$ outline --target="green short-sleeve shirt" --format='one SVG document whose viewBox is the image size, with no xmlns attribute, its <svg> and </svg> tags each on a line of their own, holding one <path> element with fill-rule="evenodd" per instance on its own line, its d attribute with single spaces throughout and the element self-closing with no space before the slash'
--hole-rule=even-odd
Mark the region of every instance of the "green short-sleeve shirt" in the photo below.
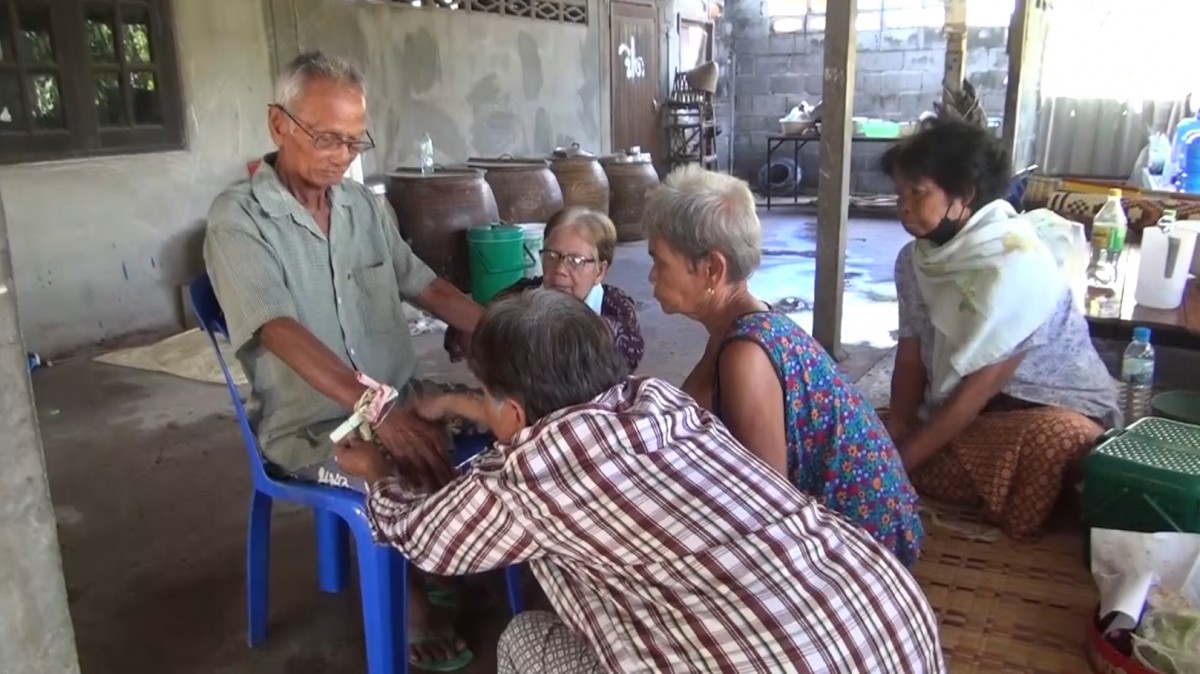
<svg viewBox="0 0 1200 674">
<path fill-rule="evenodd" d="M 231 339 L 252 386 L 252 395 L 260 405 L 253 420 L 263 452 L 271 462 L 289 471 L 330 458 L 333 449 L 325 434 L 330 425 L 349 413 L 308 385 L 289 367 L 263 347 L 259 339 L 260 328 L 273 318 L 294 318 L 351 367 L 379 381 L 403 388 L 414 374 L 416 358 L 401 301 L 417 297 L 435 278 L 434 272 L 413 254 L 366 187 L 349 179 L 332 188 L 330 236 L 325 238 L 311 216 L 282 184 L 272 166 L 274 157 L 268 154 L 252 178 L 234 185 L 218 196 L 210 209 L 204 248 L 206 266 L 229 327 Z"/>
</svg>

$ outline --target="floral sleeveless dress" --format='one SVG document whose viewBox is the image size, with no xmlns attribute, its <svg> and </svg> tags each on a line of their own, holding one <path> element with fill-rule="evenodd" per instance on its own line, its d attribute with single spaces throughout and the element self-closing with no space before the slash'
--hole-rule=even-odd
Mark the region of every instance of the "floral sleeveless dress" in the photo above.
<svg viewBox="0 0 1200 674">
<path fill-rule="evenodd" d="M 818 499 L 827 507 L 864 529 L 908 567 L 918 559 L 924 531 L 917 508 L 917 495 L 908 478 L 898 452 L 876 413 L 853 384 L 843 379 L 841 371 L 819 343 L 782 313 L 770 311 L 743 315 L 735 323 L 725 341 L 740 339 L 757 343 L 770 358 L 783 386 L 788 450 L 788 480 L 800 490 Z M 714 386 L 714 406 L 720 416 L 719 375 Z"/>
</svg>

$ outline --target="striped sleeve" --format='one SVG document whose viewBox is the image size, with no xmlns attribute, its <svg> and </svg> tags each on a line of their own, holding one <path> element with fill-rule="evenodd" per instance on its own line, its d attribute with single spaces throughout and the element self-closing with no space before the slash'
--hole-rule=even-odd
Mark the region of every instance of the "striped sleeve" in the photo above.
<svg viewBox="0 0 1200 674">
<path fill-rule="evenodd" d="M 282 266 L 274 251 L 255 229 L 230 217 L 213 217 L 211 213 L 204 244 L 206 267 L 229 328 L 231 341 L 235 349 L 240 349 L 253 340 L 261 327 L 271 320 L 279 318 L 297 318 L 297 309 L 285 282 Z"/>
<path fill-rule="evenodd" d="M 530 532 L 522 526 L 488 482 L 496 479 L 472 470 L 433 494 L 420 494 L 411 490 L 398 478 L 388 478 L 372 485 L 367 501 L 368 516 L 378 540 L 396 546 L 415 566 L 428 573 L 447 576 L 471 574 L 509 566 L 538 556 L 538 548 Z"/>
</svg>

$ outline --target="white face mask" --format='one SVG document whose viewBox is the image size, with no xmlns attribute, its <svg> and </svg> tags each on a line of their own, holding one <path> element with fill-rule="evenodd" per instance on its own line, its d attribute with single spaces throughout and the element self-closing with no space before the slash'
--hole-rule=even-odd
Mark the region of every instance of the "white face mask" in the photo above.
<svg viewBox="0 0 1200 674">
<path fill-rule="evenodd" d="M 596 314 L 600 314 L 604 295 L 603 284 L 596 283 L 583 300 Z"/>
</svg>

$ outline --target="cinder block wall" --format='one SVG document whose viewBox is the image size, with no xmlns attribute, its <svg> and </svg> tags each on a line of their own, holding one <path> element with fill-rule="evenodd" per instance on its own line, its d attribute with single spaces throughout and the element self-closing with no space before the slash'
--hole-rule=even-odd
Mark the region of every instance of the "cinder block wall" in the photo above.
<svg viewBox="0 0 1200 674">
<path fill-rule="evenodd" d="M 734 59 L 734 173 L 757 187 L 757 175 L 766 158 L 766 134 L 779 132 L 779 118 L 800 101 L 818 102 L 822 95 L 825 34 L 821 31 L 772 34 L 770 19 L 764 15 L 765 0 L 732 0 L 727 7 L 729 25 L 729 47 Z M 940 28 L 889 28 L 889 13 L 912 12 L 913 0 L 883 0 L 880 27 L 868 31 L 860 24 L 854 98 L 854 115 L 902 121 L 914 119 L 941 97 L 946 41 Z M 1008 66 L 1007 28 L 972 28 L 968 34 L 967 77 L 982 95 L 983 106 L 991 118 L 1002 118 Z M 851 191 L 855 193 L 891 193 L 892 183 L 876 169 L 886 143 L 858 143 L 853 146 Z M 802 151 L 801 166 L 804 187 L 817 186 L 818 145 L 812 142 Z M 791 147 L 785 144 L 783 152 L 790 157 Z"/>
</svg>

